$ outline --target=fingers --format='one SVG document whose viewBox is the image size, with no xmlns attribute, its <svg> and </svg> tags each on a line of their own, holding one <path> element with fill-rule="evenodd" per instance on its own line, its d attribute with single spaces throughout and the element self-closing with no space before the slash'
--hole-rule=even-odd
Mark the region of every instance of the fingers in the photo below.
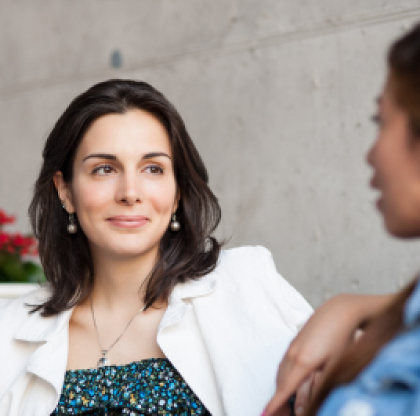
<svg viewBox="0 0 420 420">
<path fill-rule="evenodd" d="M 328 369 L 322 369 L 324 370 L 319 370 L 314 373 L 313 382 L 312 380 L 311 398 L 313 398 L 318 392 L 318 390 L 322 382 L 324 375 L 327 370 Z"/>
<path fill-rule="evenodd" d="M 299 416 L 299 415 L 303 415 L 305 407 L 306 407 L 311 397 L 312 393 L 312 387 L 314 379 L 314 373 L 313 373 L 305 380 L 304 380 L 297 390 L 296 394 L 295 407 L 295 414 Z"/>
<path fill-rule="evenodd" d="M 262 414 L 262 415 L 267 416 L 290 416 L 291 412 L 289 404 L 287 398 L 285 403 L 283 403 L 283 397 L 276 394 L 269 403 Z"/>
<path fill-rule="evenodd" d="M 310 372 L 311 368 L 300 365 L 282 364 L 280 366 L 277 379 L 277 389 L 275 394 L 266 407 L 265 411 L 265 415 L 278 415 L 287 411 L 288 409 L 288 400 L 302 382 L 308 375 Z"/>
</svg>

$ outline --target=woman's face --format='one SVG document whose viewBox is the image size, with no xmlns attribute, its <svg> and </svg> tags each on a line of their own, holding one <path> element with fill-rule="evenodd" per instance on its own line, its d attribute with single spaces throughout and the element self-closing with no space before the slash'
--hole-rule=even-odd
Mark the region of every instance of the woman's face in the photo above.
<svg viewBox="0 0 420 420">
<path fill-rule="evenodd" d="M 117 256 L 124 257 L 158 252 L 159 244 L 170 223 L 171 215 L 176 210 L 178 201 L 176 184 L 174 175 L 171 148 L 166 130 L 156 118 L 147 112 L 136 109 L 122 114 L 111 114 L 100 117 L 93 123 L 84 136 L 76 152 L 71 185 L 67 185 L 63 182 L 61 173 L 56 174 L 55 181 L 61 201 L 65 203 L 67 211 L 71 213 L 75 212 L 80 225 L 87 237 L 94 255 Z"/>
<path fill-rule="evenodd" d="M 375 143 L 369 152 L 367 158 L 374 171 L 371 183 L 372 187 L 379 190 L 381 194 L 377 202 L 377 206 L 384 218 L 386 229 L 393 235 L 404 238 L 420 236 L 420 139 L 410 138 L 408 114 L 394 103 L 389 81 L 378 101 L 378 113 L 377 117 L 379 129 L 378 136 Z"/>
</svg>

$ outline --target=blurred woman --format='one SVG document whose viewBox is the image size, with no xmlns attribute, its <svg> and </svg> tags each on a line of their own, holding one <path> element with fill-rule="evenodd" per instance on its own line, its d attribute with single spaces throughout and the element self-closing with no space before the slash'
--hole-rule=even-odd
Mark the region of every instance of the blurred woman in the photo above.
<svg viewBox="0 0 420 420">
<path fill-rule="evenodd" d="M 337 324 L 337 320 L 326 317 L 322 310 L 311 319 L 289 349 L 279 369 L 277 393 L 267 408 L 266 414 L 283 413 L 288 394 L 311 372 L 312 378 L 320 375 L 315 371 L 328 365 L 322 375 L 315 380 L 315 389 L 308 405 L 302 411 L 309 415 L 420 415 L 420 281 L 416 279 L 393 298 L 386 297 L 379 306 L 385 307 L 380 311 L 372 313 L 370 321 L 362 337 L 343 351 L 341 357 L 336 358 L 330 348 L 326 348 L 313 358 L 301 357 L 308 353 L 315 336 L 329 335 L 331 340 L 333 332 L 345 326 L 337 346 L 342 345 L 352 328 L 357 326 L 370 309 L 363 309 L 359 315 L 351 311 L 348 321 Z M 374 119 L 379 129 L 378 138 L 368 154 L 368 161 L 375 172 L 370 185 L 381 193 L 377 206 L 383 217 L 387 231 L 394 236 L 403 239 L 420 238 L 420 24 L 417 24 L 411 31 L 393 44 L 388 55 L 388 74 L 383 91 L 378 101 L 378 112 Z M 356 304 L 356 310 L 362 307 Z"/>
</svg>

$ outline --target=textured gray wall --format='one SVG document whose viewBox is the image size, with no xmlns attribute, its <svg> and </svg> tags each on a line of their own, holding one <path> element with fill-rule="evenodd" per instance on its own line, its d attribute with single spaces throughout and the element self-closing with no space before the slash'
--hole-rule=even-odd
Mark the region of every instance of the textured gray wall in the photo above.
<svg viewBox="0 0 420 420">
<path fill-rule="evenodd" d="M 376 134 L 369 120 L 385 74 L 384 55 L 389 42 L 420 19 L 420 0 L 82 0 L 0 0 L 0 206 L 19 216 L 18 229 L 29 230 L 26 213 L 33 183 L 39 169 L 42 144 L 54 122 L 74 96 L 94 83 L 112 77 L 134 78 L 151 82 L 178 107 L 209 169 L 212 186 L 222 205 L 223 221 L 218 236 L 232 238 L 229 245 L 263 244 L 273 252 L 279 271 L 315 305 L 341 291 L 383 292 L 396 290 L 420 268 L 419 244 L 399 242 L 387 236 L 373 206 L 375 195 L 368 187 L 370 172 L 363 159 Z M 111 68 L 111 54 L 116 51 L 123 57 L 120 69 Z"/>
</svg>

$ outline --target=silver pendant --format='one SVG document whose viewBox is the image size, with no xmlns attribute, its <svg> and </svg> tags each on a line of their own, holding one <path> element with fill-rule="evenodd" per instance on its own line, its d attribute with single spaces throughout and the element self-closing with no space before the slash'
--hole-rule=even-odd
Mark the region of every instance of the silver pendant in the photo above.
<svg viewBox="0 0 420 420">
<path fill-rule="evenodd" d="M 99 368 L 101 367 L 110 366 L 110 360 L 105 357 L 103 357 L 99 359 L 97 363 L 97 367 Z"/>
<path fill-rule="evenodd" d="M 102 357 L 98 360 L 97 365 L 98 368 L 106 366 L 110 366 L 110 361 L 106 357 L 107 352 L 109 349 L 107 350 L 102 350 Z"/>
</svg>

